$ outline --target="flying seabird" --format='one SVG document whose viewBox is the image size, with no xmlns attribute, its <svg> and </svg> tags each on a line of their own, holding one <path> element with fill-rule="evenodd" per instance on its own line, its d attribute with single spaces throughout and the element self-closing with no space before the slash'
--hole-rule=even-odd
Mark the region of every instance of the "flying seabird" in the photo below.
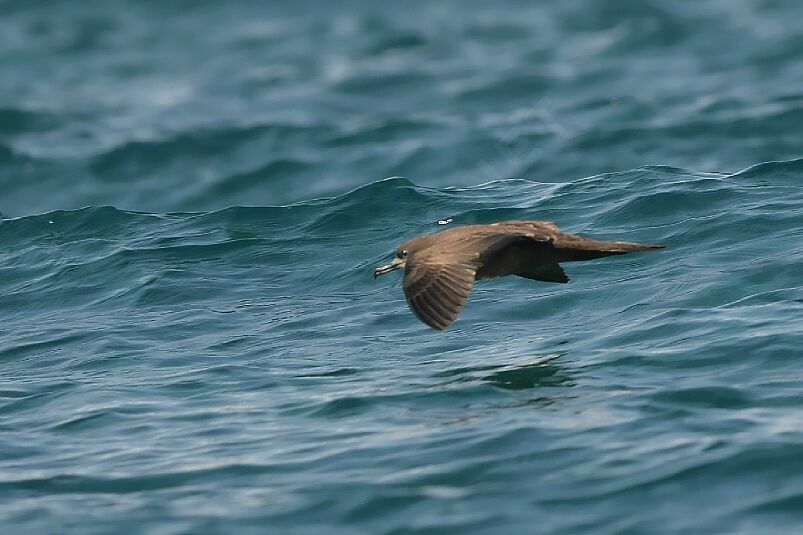
<svg viewBox="0 0 803 535">
<path fill-rule="evenodd" d="M 445 330 L 455 321 L 466 303 L 475 281 L 491 279 L 511 275 L 547 282 L 566 283 L 569 279 L 559 263 L 590 260 L 607 256 L 660 249 L 666 246 L 621 242 L 599 241 L 561 232 L 554 223 L 545 221 L 508 221 L 484 225 L 461 226 L 409 240 L 397 248 L 393 262 L 375 269 L 373 278 L 398 269 L 404 269 L 403 288 L 409 307 L 422 322 L 436 330 Z"/>
</svg>

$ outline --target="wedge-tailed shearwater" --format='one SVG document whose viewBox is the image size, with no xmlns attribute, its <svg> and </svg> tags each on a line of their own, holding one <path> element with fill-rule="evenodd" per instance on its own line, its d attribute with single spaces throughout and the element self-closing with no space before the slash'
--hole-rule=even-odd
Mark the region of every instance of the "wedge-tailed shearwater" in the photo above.
<svg viewBox="0 0 803 535">
<path fill-rule="evenodd" d="M 598 241 L 575 235 L 562 233 L 554 223 L 545 221 L 508 221 L 484 225 L 461 226 L 409 240 L 397 248 L 393 262 L 375 269 L 374 277 L 399 269 L 404 269 L 403 288 L 409 307 L 422 322 L 437 330 L 445 330 L 454 322 L 465 305 L 476 281 L 512 275 L 546 282 L 567 283 L 569 279 L 559 263 L 590 260 L 607 256 L 660 249 L 666 246 L 621 242 Z"/>
</svg>

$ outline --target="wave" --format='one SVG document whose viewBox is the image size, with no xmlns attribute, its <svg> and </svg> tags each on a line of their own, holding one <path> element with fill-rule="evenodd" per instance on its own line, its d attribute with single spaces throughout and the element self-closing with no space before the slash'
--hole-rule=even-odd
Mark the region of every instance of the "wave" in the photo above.
<svg viewBox="0 0 803 535">
<path fill-rule="evenodd" d="M 58 304 L 58 296 L 70 295 L 70 280 L 84 289 L 84 295 L 72 295 L 73 302 L 110 303 L 115 299 L 140 299 L 142 303 L 167 303 L 193 295 L 181 289 L 184 278 L 223 266 L 246 277 L 260 280 L 262 267 L 269 268 L 275 284 L 304 284 L 304 292 L 339 295 L 343 291 L 359 291 L 372 267 L 406 238 L 460 224 L 485 223 L 508 219 L 544 219 L 556 221 L 564 230 L 611 239 L 668 243 L 670 252 L 647 261 L 637 257 L 594 267 L 583 264 L 571 267 L 581 280 L 592 269 L 611 284 L 627 281 L 647 291 L 651 278 L 665 272 L 671 281 L 648 290 L 655 295 L 712 305 L 750 301 L 751 296 L 774 295 L 777 288 L 798 288 L 797 273 L 803 254 L 794 244 L 800 242 L 801 188 L 793 177 L 803 175 L 803 160 L 764 163 L 729 176 L 656 166 L 600 175 L 566 183 L 548 183 L 516 179 L 492 181 L 467 188 L 424 188 L 401 176 L 375 182 L 338 196 L 269 207 L 232 207 L 216 211 L 157 214 L 122 210 L 107 206 L 55 211 L 39 215 L 0 220 L 0 246 L 4 247 L 3 264 L 10 267 L 4 287 L 12 304 L 49 288 L 52 303 Z M 543 296 L 558 315 L 574 301 L 569 295 Z M 225 274 L 208 286 L 211 296 L 225 290 Z M 525 321 L 527 307 L 512 316 Z M 695 280 L 682 276 L 702 270 Z M 621 272 L 639 266 L 632 277 Z M 624 293 L 617 298 L 623 303 L 630 299 Z"/>
<path fill-rule="evenodd" d="M 0 135 L 7 136 L 12 136 L 32 132 L 40 132 L 52 127 L 56 121 L 52 115 L 46 113 L 13 107 L 0 107 Z"/>
<path fill-rule="evenodd" d="M 41 214 L 0 220 L 9 233 L 27 237 L 25 229 L 47 229 L 56 220 L 60 221 L 59 229 L 65 233 L 99 230 L 103 233 L 114 233 L 131 221 L 181 220 L 189 218 L 212 223 L 259 220 L 265 223 L 276 223 L 280 220 L 306 222 L 310 230 L 326 227 L 337 228 L 348 223 L 349 218 L 357 222 L 438 213 L 449 216 L 474 214 L 485 211 L 510 210 L 512 216 L 516 211 L 536 210 L 552 213 L 574 209 L 587 209 L 613 219 L 630 219 L 645 214 L 652 218 L 661 215 L 701 215 L 740 202 L 740 198 L 749 196 L 751 188 L 768 188 L 752 192 L 766 200 L 756 208 L 780 207 L 786 199 L 780 191 L 769 188 L 787 188 L 794 194 L 802 187 L 803 159 L 761 163 L 731 174 L 692 171 L 670 166 L 646 166 L 626 171 L 600 174 L 567 182 L 549 182 L 521 179 L 498 179 L 471 186 L 437 188 L 417 185 L 406 177 L 393 177 L 370 183 L 334 197 L 324 197 L 275 206 L 236 206 L 205 212 L 152 213 L 119 209 L 111 206 L 86 207 L 73 210 L 57 210 Z M 418 218 L 431 224 L 434 219 Z M 342 215 L 342 220 L 327 221 Z M 245 181 L 250 181 L 249 175 L 243 175 Z M 567 205 L 562 211 L 557 204 Z M 304 214 L 295 220 L 295 213 Z"/>
</svg>

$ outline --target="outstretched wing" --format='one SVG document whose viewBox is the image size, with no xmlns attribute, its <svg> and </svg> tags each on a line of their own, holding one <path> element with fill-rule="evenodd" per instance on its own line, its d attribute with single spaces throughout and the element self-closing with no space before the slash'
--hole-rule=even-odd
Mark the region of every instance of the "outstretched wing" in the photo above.
<svg viewBox="0 0 803 535">
<path fill-rule="evenodd" d="M 558 264 L 554 255 L 553 245 L 561 234 L 557 226 L 550 222 L 542 221 L 512 221 L 487 226 L 492 234 L 484 238 L 485 246 L 478 263 L 477 279 L 492 279 L 512 275 L 549 282 L 567 282 L 568 278 Z"/>
<path fill-rule="evenodd" d="M 445 330 L 454 322 L 465 305 L 473 288 L 476 269 L 470 262 L 433 262 L 431 258 L 425 256 L 417 258 L 408 258 L 403 281 L 403 288 L 408 304 L 417 317 L 428 326 L 438 330 Z"/>
<path fill-rule="evenodd" d="M 664 248 L 664 245 L 643 244 L 626 242 L 613 242 L 601 241 L 570 234 L 562 233 L 554 223 L 546 221 L 512 221 L 495 224 L 490 226 L 497 226 L 507 234 L 525 237 L 529 243 L 517 242 L 512 245 L 516 247 L 548 245 L 546 249 L 540 247 L 540 253 L 548 253 L 549 260 L 540 255 L 540 263 L 549 264 L 547 271 L 553 271 L 556 266 L 559 271 L 559 266 L 553 265 L 558 262 L 587 260 L 639 251 L 648 251 Z M 546 281 L 563 282 L 567 280 L 552 280 L 556 278 L 549 276 L 545 278 L 537 277 L 531 277 Z M 521 276 L 529 276 L 522 273 L 515 273 Z M 545 271 L 539 268 L 534 271 Z M 502 251 L 503 247 L 496 250 Z"/>
</svg>

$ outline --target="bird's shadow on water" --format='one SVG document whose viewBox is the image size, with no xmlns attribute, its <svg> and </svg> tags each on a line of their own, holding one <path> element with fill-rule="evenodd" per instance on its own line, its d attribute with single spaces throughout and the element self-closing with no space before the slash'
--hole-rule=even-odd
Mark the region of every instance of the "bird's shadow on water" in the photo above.
<svg viewBox="0 0 803 535">
<path fill-rule="evenodd" d="M 508 390 L 521 390 L 542 387 L 571 386 L 570 378 L 559 367 L 552 365 L 535 364 L 517 367 L 515 368 L 498 370 L 486 376 L 482 377 L 482 380 L 487 382 L 494 386 Z"/>
<path fill-rule="evenodd" d="M 538 388 L 574 386 L 572 379 L 563 368 L 553 362 L 566 354 L 566 352 L 542 357 L 535 357 L 529 362 L 522 364 L 520 358 L 515 364 L 503 364 L 453 368 L 434 373 L 433 377 L 445 379 L 447 383 L 457 383 L 481 381 L 486 382 L 495 387 L 507 390 L 522 390 Z"/>
</svg>

